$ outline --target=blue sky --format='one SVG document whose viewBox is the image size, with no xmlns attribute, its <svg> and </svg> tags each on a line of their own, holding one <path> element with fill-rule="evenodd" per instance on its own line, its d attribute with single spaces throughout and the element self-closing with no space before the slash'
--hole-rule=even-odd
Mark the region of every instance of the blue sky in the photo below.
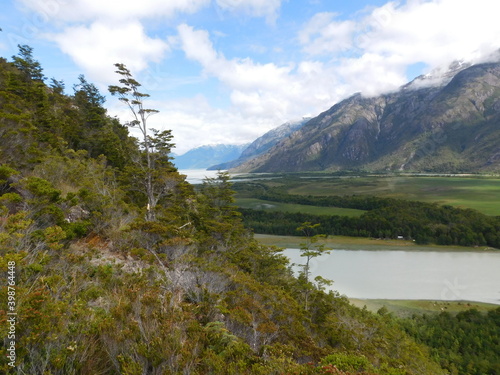
<svg viewBox="0 0 500 375">
<path fill-rule="evenodd" d="M 107 85 L 118 82 L 113 63 L 122 62 L 128 66 L 150 95 L 149 106 L 161 111 L 150 119 L 151 127 L 173 129 L 178 154 L 203 144 L 250 142 L 267 131 L 287 121 L 317 115 L 357 91 L 369 96 L 394 90 L 418 75 L 445 69 L 452 61 L 462 59 L 474 62 L 491 60 L 492 53 L 500 48 L 500 22 L 496 19 L 500 11 L 500 3 L 496 0 L 413 0 L 389 2 L 380 0 L 38 0 L 1 0 L 0 25 L 0 55 L 9 59 L 17 53 L 17 43 L 33 46 L 35 57 L 42 63 L 46 77 L 64 80 L 68 94 L 80 73 L 106 93 Z M 127 110 L 114 98 L 108 97 L 106 105 L 110 114 L 127 121 Z"/>
</svg>

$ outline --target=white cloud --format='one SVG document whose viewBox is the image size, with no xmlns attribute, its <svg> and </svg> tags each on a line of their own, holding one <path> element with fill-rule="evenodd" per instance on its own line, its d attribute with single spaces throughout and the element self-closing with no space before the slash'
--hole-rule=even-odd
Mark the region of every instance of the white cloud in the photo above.
<svg viewBox="0 0 500 375">
<path fill-rule="evenodd" d="M 26 8 L 36 12 L 48 19 L 69 22 L 86 22 L 98 19 L 113 22 L 131 19 L 139 19 L 157 17 L 171 17 L 178 13 L 194 13 L 210 5 L 212 0 L 142 0 L 138 1 L 108 0 L 16 0 Z M 215 4 L 222 10 L 233 13 L 243 13 L 255 17 L 265 17 L 270 23 L 276 19 L 282 0 L 214 0 Z"/>
<path fill-rule="evenodd" d="M 93 21 L 97 19 L 102 19 L 107 21 L 116 20 L 136 19 L 150 17 L 170 17 L 179 12 L 186 13 L 193 13 L 210 4 L 210 0 L 141 0 L 134 1 L 112 0 L 18 0 L 26 7 L 39 13 L 48 18 L 68 22 L 78 22 Z"/>
<path fill-rule="evenodd" d="M 261 17 L 266 17 L 269 23 L 271 23 L 275 21 L 278 14 L 278 11 L 281 5 L 281 0 L 215 0 L 216 3 L 221 9 L 233 12 L 243 12 L 248 14 L 252 16 Z"/>
<path fill-rule="evenodd" d="M 225 110 L 212 107 L 203 95 L 196 95 L 195 97 L 168 101 L 147 101 L 147 107 L 160 109 L 159 113 L 151 117 L 148 122 L 150 127 L 158 129 L 171 129 L 173 134 L 176 145 L 174 152 L 181 154 L 195 147 L 206 144 L 243 144 L 255 139 L 266 131 L 276 126 L 272 119 L 244 115 L 235 110 Z M 126 106 L 114 99 L 110 104 L 109 113 L 113 116 L 117 116 L 125 121 L 131 117 Z M 140 136 L 139 132 L 131 129 L 132 134 Z"/>
<path fill-rule="evenodd" d="M 300 63 L 297 67 L 293 64 L 279 66 L 273 63 L 259 64 L 248 58 L 238 59 L 228 59 L 214 49 L 207 31 L 203 30 L 196 30 L 190 26 L 183 24 L 178 27 L 181 46 L 188 58 L 196 61 L 201 64 L 206 74 L 213 76 L 226 85 L 231 91 L 230 97 L 233 104 L 241 113 L 251 116 L 258 116 L 285 121 L 291 117 L 299 117 L 304 113 L 322 109 L 326 105 L 331 104 L 332 96 L 328 94 L 333 88 L 332 81 L 329 76 L 324 76 L 327 70 L 321 63 L 309 62 Z"/>
<path fill-rule="evenodd" d="M 178 27 L 181 46 L 187 57 L 200 63 L 206 73 L 217 78 L 232 90 L 231 97 L 233 104 L 249 115 L 268 115 L 272 117 L 285 115 L 288 103 L 279 101 L 284 97 L 277 92 L 284 89 L 289 91 L 293 89 L 289 77 L 292 66 L 279 67 L 272 63 L 264 64 L 257 64 L 247 58 L 229 60 L 215 50 L 210 40 L 208 32 L 204 30 L 197 30 L 184 24 Z M 271 103 L 275 103 L 274 113 L 270 113 Z"/>
<path fill-rule="evenodd" d="M 150 0 L 134 1 L 110 0 L 17 0 L 25 9 L 36 12 L 44 23 L 54 25 L 56 32 L 42 34 L 45 38 L 56 42 L 61 50 L 70 56 L 75 63 L 92 79 L 101 84 L 108 83 L 114 76 L 114 64 L 118 62 L 125 63 L 134 73 L 146 69 L 151 62 L 159 62 L 169 49 L 169 42 L 148 35 L 143 23 L 144 18 L 172 17 L 177 13 L 193 13 L 210 4 L 211 0 Z"/>
<path fill-rule="evenodd" d="M 405 69 L 406 65 L 402 64 L 398 56 L 384 57 L 377 54 L 366 53 L 359 58 L 351 58 L 343 59 L 336 70 L 336 72 L 342 80 L 344 85 L 350 89 L 350 93 L 359 92 L 366 96 L 374 96 L 394 90 L 407 82 L 405 75 Z"/>
<path fill-rule="evenodd" d="M 201 63 L 205 66 L 210 66 L 217 64 L 218 56 L 210 40 L 209 33 L 204 30 L 198 30 L 196 31 L 191 27 L 185 24 L 181 24 L 178 28 L 181 46 L 188 58 L 195 60 Z"/>
<path fill-rule="evenodd" d="M 349 49 L 353 47 L 353 37 L 356 26 L 355 22 L 351 21 L 344 21 L 338 22 L 333 20 L 337 15 L 336 13 L 325 12 L 317 14 L 311 18 L 305 26 L 299 33 L 298 39 L 303 46 L 304 51 L 312 55 L 318 55 L 326 53 L 332 54 Z"/>
<path fill-rule="evenodd" d="M 194 60 L 201 64 L 206 73 L 216 77 L 222 82 L 232 89 L 245 91 L 250 90 L 257 90 L 262 91 L 275 89 L 281 86 L 286 86 L 289 82 L 288 76 L 294 66 L 284 66 L 280 67 L 272 63 L 262 64 L 254 63 L 250 58 L 242 58 L 229 60 L 222 54 L 215 50 L 211 41 L 209 33 L 204 30 L 196 30 L 192 27 L 182 23 L 178 28 L 181 46 L 187 58 Z"/>
<path fill-rule="evenodd" d="M 381 92 L 404 83 L 404 72 L 409 65 L 419 62 L 424 63 L 432 68 L 448 64 L 455 59 L 478 60 L 500 47 L 500 24 L 496 18 L 500 10 L 500 2 L 489 0 L 478 0 L 473 3 L 467 0 L 436 0 L 430 1 L 414 0 L 403 3 L 390 2 L 381 7 L 373 9 L 370 13 L 356 21 L 336 21 L 333 13 L 320 13 L 311 18 L 298 35 L 303 51 L 313 56 L 329 55 L 332 62 L 340 60 L 341 72 L 346 83 L 351 82 L 354 88 L 363 86 L 358 83 L 362 78 L 370 88 L 371 93 Z M 348 51 L 351 57 L 342 59 L 336 52 Z"/>
<path fill-rule="evenodd" d="M 97 20 L 90 27 L 84 26 L 77 26 L 66 29 L 64 33 L 49 35 L 48 37 L 58 43 L 61 50 L 73 58 L 76 64 L 84 69 L 92 79 L 102 82 L 108 82 L 114 76 L 113 72 L 116 68 L 112 65 L 118 62 L 126 64 L 131 71 L 139 71 L 145 69 L 149 61 L 159 61 L 170 47 L 164 41 L 147 36 L 141 24 L 136 21 L 125 22 L 119 27 L 111 27 Z"/>
<path fill-rule="evenodd" d="M 427 65 L 432 69 L 450 64 L 453 60 L 462 59 L 473 61 L 480 61 L 500 47 L 500 41 L 497 37 L 500 33 L 500 23 L 495 19 L 500 9 L 500 3 L 489 0 L 477 0 L 472 4 L 466 0 L 410 0 L 403 4 L 392 2 L 371 10 L 366 14 L 355 21 L 338 21 L 335 13 L 318 13 L 306 23 L 298 34 L 298 39 L 303 51 L 311 58 L 328 59 L 328 66 L 336 67 L 335 73 L 347 92 L 361 91 L 366 95 L 375 95 L 396 89 L 407 81 L 406 69 L 413 64 L 420 63 Z"/>
</svg>

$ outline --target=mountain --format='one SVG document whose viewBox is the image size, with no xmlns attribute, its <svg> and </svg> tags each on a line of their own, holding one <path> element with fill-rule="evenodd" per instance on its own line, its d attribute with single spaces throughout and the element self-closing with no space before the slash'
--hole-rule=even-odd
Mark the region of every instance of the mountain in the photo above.
<svg viewBox="0 0 500 375">
<path fill-rule="evenodd" d="M 182 155 L 174 157 L 174 164 L 180 169 L 205 169 L 215 164 L 221 163 L 236 159 L 240 156 L 242 151 L 247 145 L 231 145 L 219 144 L 217 145 L 204 145 L 190 150 Z"/>
<path fill-rule="evenodd" d="M 243 150 L 237 159 L 224 163 L 212 166 L 207 169 L 212 170 L 222 169 L 222 170 L 234 168 L 258 156 L 263 154 L 279 142 L 303 126 L 311 118 L 305 117 L 300 120 L 287 122 L 269 131 L 254 141 Z"/>
<path fill-rule="evenodd" d="M 299 130 L 277 144 L 266 153 L 237 167 L 236 171 L 268 172 L 289 171 L 310 171 L 356 169 L 375 171 L 395 170 L 399 171 L 458 172 L 498 171 L 500 167 L 500 63 L 484 63 L 471 66 L 456 62 L 449 70 L 437 75 L 422 76 L 402 87 L 396 92 L 369 98 L 357 94 L 335 105 L 307 123 Z"/>
</svg>

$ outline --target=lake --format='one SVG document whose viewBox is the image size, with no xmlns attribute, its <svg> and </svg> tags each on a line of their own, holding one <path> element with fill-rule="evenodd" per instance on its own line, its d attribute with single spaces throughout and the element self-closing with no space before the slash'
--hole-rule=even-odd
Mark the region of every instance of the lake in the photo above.
<svg viewBox="0 0 500 375">
<path fill-rule="evenodd" d="M 192 184 L 201 184 L 206 177 L 212 178 L 217 176 L 218 171 L 216 170 L 194 169 L 181 169 L 178 173 L 186 175 L 186 181 Z"/>
<path fill-rule="evenodd" d="M 437 300 L 462 300 L 500 304 L 500 252 L 427 252 L 393 251 L 333 250 L 330 255 L 325 255 L 311 260 L 310 267 L 313 278 L 319 275 L 334 282 L 331 288 L 350 298 L 369 299 L 414 299 Z M 303 264 L 305 260 L 297 249 L 285 249 L 284 254 L 294 263 Z"/>
</svg>

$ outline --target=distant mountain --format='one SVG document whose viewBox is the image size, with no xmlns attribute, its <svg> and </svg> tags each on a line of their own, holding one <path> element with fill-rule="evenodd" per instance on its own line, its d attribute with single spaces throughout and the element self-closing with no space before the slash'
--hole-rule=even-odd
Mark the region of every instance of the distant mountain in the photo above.
<svg viewBox="0 0 500 375">
<path fill-rule="evenodd" d="M 245 148 L 237 159 L 224 163 L 212 166 L 207 169 L 212 170 L 222 169 L 223 170 L 236 167 L 251 159 L 263 154 L 279 142 L 302 127 L 311 118 L 305 117 L 300 120 L 287 122 L 269 131 L 257 139 Z"/>
<path fill-rule="evenodd" d="M 240 156 L 242 151 L 247 145 L 231 145 L 220 144 L 216 145 L 205 145 L 190 150 L 184 154 L 178 156 L 174 154 L 174 163 L 178 169 L 205 169 L 215 164 L 221 163 L 236 159 Z"/>
<path fill-rule="evenodd" d="M 500 170 L 500 63 L 487 63 L 470 66 L 462 63 L 456 63 L 449 69 L 439 73 L 420 77 L 404 86 L 397 92 L 370 98 L 357 94 L 339 103 L 310 121 L 289 137 L 279 142 L 266 153 L 237 167 L 235 171 L 269 172 L 288 171 L 311 171 L 357 169 L 372 171 L 471 172 Z"/>
</svg>

